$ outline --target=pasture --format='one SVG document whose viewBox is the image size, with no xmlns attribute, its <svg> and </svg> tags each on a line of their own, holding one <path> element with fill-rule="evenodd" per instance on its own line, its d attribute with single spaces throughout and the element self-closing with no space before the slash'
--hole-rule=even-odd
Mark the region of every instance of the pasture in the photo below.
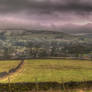
<svg viewBox="0 0 92 92">
<path fill-rule="evenodd" d="M 21 73 L 20 73 L 12 79 L 10 78 L 11 79 L 11 83 L 12 83 L 29 82 L 27 83 L 32 82 L 60 82 L 58 83 L 67 82 L 71 82 L 71 81 L 75 82 L 88 81 L 92 80 L 92 61 L 84 60 L 70 60 L 54 59 L 33 59 L 29 60 L 25 60 L 24 62 L 24 65 Z M 1 67 L 0 68 L 0 72 L 2 69 L 2 72 L 9 69 L 10 68 L 15 66 L 18 62 L 18 61 L 8 61 L 4 62 L 0 62 Z M 6 81 L 2 81 L 6 83 L 9 81 L 7 80 Z"/>
<path fill-rule="evenodd" d="M 44 89 L 44 92 L 92 92 L 92 90 L 90 89 L 85 89 L 86 87 L 90 88 L 92 85 L 90 85 L 92 82 L 92 61 L 84 60 L 77 60 L 59 59 L 31 59 L 29 60 L 25 60 L 23 65 L 21 69 L 21 72 L 18 71 L 13 74 L 13 76 L 8 76 L 8 78 L 4 80 L 0 79 L 0 91 L 15 92 L 43 92 Z M 0 61 L 0 72 L 8 72 L 9 70 L 18 66 L 21 60 L 7 60 L 5 61 Z M 70 89 L 74 86 L 72 86 L 69 84 L 68 86 L 64 84 L 67 83 L 73 83 L 71 82 L 76 82 L 71 85 L 75 85 L 74 88 L 72 89 Z M 78 83 L 78 85 L 75 84 Z M 35 91 L 32 91 L 33 90 Z"/>
</svg>

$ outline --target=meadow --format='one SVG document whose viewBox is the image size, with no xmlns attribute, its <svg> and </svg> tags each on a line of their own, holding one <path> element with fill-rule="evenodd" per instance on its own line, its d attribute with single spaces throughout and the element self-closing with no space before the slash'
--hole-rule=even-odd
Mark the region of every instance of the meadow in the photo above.
<svg viewBox="0 0 92 92">
<path fill-rule="evenodd" d="M 77 82 L 84 81 L 88 81 L 92 80 L 92 61 L 84 60 L 70 60 L 54 59 L 32 59 L 30 60 L 26 60 L 24 61 L 24 65 L 21 73 L 17 74 L 19 75 L 17 76 L 11 80 L 11 83 L 24 82 L 37 82 L 35 81 L 40 82 L 60 82 L 58 83 L 65 82 L 70 82 L 72 81 Z M 1 65 L 0 70 L 1 71 L 9 70 L 9 68 L 13 67 L 20 62 L 16 61 L 7 61 L 5 62 L 1 61 L 0 64 Z M 7 83 L 9 81 L 3 81 Z"/>
<path fill-rule="evenodd" d="M 36 89 L 38 83 L 38 87 L 40 84 L 40 87 L 45 87 L 46 89 L 50 88 L 49 86 L 53 87 L 51 88 L 55 88 L 57 89 L 57 84 L 58 86 L 59 85 L 58 87 L 62 87 L 60 85 L 63 84 L 72 82 L 79 83 L 84 82 L 86 84 L 87 81 L 92 81 L 92 61 L 90 60 L 78 60 L 62 59 L 32 59 L 28 60 L 24 60 L 24 63 L 20 73 L 16 72 L 15 71 L 16 75 L 17 76 L 11 76 L 13 77 L 9 76 L 9 79 L 11 80 L 6 79 L 8 80 L 0 80 L 0 86 L 2 86 L 2 88 L 4 87 L 1 85 L 4 85 L 5 88 L 9 90 L 8 86 L 7 85 L 11 84 L 11 88 L 15 87 L 16 90 L 16 88 L 19 89 L 23 91 L 15 91 L 13 92 L 24 92 L 23 90 L 27 90 L 27 91 L 24 91 L 25 92 L 29 92 L 28 91 L 28 90 L 29 89 L 33 88 L 32 87 Z M 9 61 L 0 61 L 0 72 L 8 71 L 12 68 L 17 66 L 21 60 L 15 60 L 11 61 L 7 60 Z M 76 89 L 76 90 L 69 91 L 70 92 L 91 92 L 91 90 L 85 91 L 81 91 L 80 89 Z M 67 91 L 64 91 L 64 84 L 63 86 L 63 91 L 59 90 L 55 90 L 54 91 L 50 90 L 45 92 L 64 92 L 62 91 L 67 92 L 69 92 Z M 35 87 L 32 86 L 36 85 L 35 86 Z M 2 91 L 1 88 L 0 91 Z M 74 85 L 76 86 L 75 83 Z M 9 92 L 11 91 L 6 91 Z M 60 83 L 58 84 L 56 83 Z M 46 88 L 45 86 L 46 84 Z M 33 90 L 32 92 L 34 92 Z M 44 84 L 41 84 L 42 83 Z M 82 84 L 83 86 L 83 83 Z"/>
</svg>

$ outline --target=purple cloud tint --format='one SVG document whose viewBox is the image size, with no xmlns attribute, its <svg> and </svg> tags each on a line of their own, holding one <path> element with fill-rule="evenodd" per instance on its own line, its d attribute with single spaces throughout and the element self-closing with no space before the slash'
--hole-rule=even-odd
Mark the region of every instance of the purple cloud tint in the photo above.
<svg viewBox="0 0 92 92">
<path fill-rule="evenodd" d="M 12 25 L 29 26 L 31 28 L 48 28 L 53 29 L 53 27 L 58 28 L 62 27 L 62 25 L 69 24 L 75 24 L 84 25 L 88 23 L 92 23 L 92 1 L 90 0 L 0 0 L 0 24 L 3 25 Z"/>
</svg>

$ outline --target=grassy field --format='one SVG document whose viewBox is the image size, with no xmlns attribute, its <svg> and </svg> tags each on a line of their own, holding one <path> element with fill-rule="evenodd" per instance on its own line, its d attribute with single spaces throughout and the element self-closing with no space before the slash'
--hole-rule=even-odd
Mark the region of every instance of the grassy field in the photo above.
<svg viewBox="0 0 92 92">
<path fill-rule="evenodd" d="M 11 69 L 16 67 L 19 63 L 20 62 L 16 62 L 16 60 L 5 60 L 3 61 L 4 60 L 0 61 L 0 72 L 7 72 Z M 19 60 L 17 60 L 17 61 L 18 61 Z"/>
<path fill-rule="evenodd" d="M 11 83 L 22 82 L 61 82 L 59 83 L 66 82 L 74 81 L 77 82 L 84 81 L 88 81 L 92 80 L 92 61 L 82 60 L 70 60 L 54 59 L 35 59 L 30 60 L 25 60 L 25 61 L 22 72 L 20 73 L 11 80 Z M 15 61 L 12 62 L 10 61 L 2 62 L 1 60 L 0 64 L 1 68 L 0 66 L 0 72 L 1 70 L 3 71 L 7 70 L 12 67 L 13 67 L 19 62 Z M 3 82 L 7 82 L 9 81 L 5 81 Z M 1 80 L 0 82 L 2 82 Z"/>
</svg>

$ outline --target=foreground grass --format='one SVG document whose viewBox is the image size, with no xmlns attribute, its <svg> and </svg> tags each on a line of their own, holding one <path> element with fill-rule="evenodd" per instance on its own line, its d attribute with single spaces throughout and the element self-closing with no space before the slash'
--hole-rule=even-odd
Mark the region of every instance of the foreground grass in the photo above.
<svg viewBox="0 0 92 92">
<path fill-rule="evenodd" d="M 12 82 L 10 83 L 23 82 L 61 82 L 59 83 L 66 82 L 74 81 L 76 82 L 83 81 L 87 81 L 92 80 L 92 61 L 82 60 L 69 60 L 53 59 L 39 59 L 35 60 L 34 59 L 30 60 L 25 60 L 24 68 L 23 71 L 10 81 Z M 11 63 L 9 63 L 11 66 L 12 61 Z M 5 63 L 4 61 L 3 64 Z M 4 81 L 7 82 L 9 81 Z M 6 66 L 7 68 L 7 65 Z"/>
</svg>

